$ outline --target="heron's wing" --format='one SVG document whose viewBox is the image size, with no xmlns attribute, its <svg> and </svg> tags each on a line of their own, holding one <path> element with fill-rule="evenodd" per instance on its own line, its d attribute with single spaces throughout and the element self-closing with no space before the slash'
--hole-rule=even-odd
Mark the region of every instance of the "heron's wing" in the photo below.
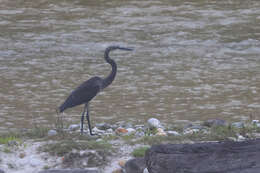
<svg viewBox="0 0 260 173">
<path fill-rule="evenodd" d="M 101 78 L 97 77 L 94 77 L 86 81 L 79 86 L 79 87 L 74 90 L 60 107 L 60 112 L 62 112 L 66 109 L 69 108 L 85 103 L 87 103 L 96 96 L 100 89 Z"/>
</svg>

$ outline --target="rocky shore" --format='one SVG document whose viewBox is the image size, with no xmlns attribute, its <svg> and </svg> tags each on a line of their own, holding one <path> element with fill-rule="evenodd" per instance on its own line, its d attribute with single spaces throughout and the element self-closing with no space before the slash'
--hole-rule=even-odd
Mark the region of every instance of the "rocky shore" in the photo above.
<svg viewBox="0 0 260 173">
<path fill-rule="evenodd" d="M 141 166 L 137 167 L 138 162 L 133 163 L 130 159 L 144 156 L 146 149 L 155 144 L 168 143 L 193 143 L 199 141 L 220 141 L 224 140 L 241 141 L 260 137 L 260 124 L 259 120 L 253 120 L 242 122 L 234 122 L 230 123 L 219 119 L 211 119 L 203 122 L 195 123 L 188 123 L 182 126 L 162 124 L 157 118 L 150 118 L 145 124 L 134 125 L 124 122 L 120 122 L 113 124 L 104 123 L 96 124 L 92 130 L 95 136 L 90 136 L 87 128 L 84 135 L 80 135 L 80 128 L 79 124 L 70 124 L 67 128 L 43 129 L 40 128 L 16 133 L 4 134 L 0 136 L 0 173 L 28 173 L 32 172 L 49 173 L 69 172 L 78 173 L 119 173 L 148 172 L 146 168 Z M 137 168 L 143 170 L 136 170 Z"/>
</svg>

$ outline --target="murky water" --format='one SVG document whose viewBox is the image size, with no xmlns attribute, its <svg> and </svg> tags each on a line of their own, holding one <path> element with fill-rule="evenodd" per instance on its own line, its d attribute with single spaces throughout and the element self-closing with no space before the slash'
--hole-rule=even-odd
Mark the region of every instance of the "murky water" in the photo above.
<svg viewBox="0 0 260 173">
<path fill-rule="evenodd" d="M 69 0 L 53 1 L 49 0 L 23 1 L 0 0 L 0 126 L 0 130 L 15 128 L 31 128 L 34 121 L 43 124 L 52 124 L 56 117 L 56 109 L 76 86 L 93 76 L 105 76 L 110 72 L 110 67 L 103 59 L 103 51 L 107 46 L 116 44 L 135 48 L 135 52 L 114 52 L 110 55 L 115 59 L 118 65 L 118 72 L 115 82 L 93 100 L 90 105 L 92 122 L 113 122 L 121 120 L 141 123 L 150 117 L 156 117 L 164 122 L 171 123 L 180 120 L 188 120 L 192 121 L 218 117 L 228 120 L 239 120 L 252 116 L 260 116 L 260 1 L 230 0 L 226 1 L 212 0 L 179 0 L 171 1 L 163 0 L 148 1 L 144 0 L 132 1 L 121 1 L 117 0 L 107 1 Z M 79 122 L 82 107 L 77 107 L 67 111 L 64 115 L 68 122 Z"/>
</svg>

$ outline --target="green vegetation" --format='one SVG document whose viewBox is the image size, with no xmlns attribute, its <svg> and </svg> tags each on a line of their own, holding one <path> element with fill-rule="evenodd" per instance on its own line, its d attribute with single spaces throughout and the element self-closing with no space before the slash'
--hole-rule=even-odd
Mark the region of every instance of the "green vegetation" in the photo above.
<svg viewBox="0 0 260 173">
<path fill-rule="evenodd" d="M 148 147 L 141 147 L 134 149 L 134 151 L 132 153 L 133 156 L 136 157 L 144 157 L 145 156 L 145 152 L 150 148 Z"/>
<path fill-rule="evenodd" d="M 20 139 L 15 136 L 11 135 L 10 136 L 6 135 L 1 136 L 3 137 L 0 136 L 0 144 L 7 144 L 11 141 L 20 141 Z"/>
</svg>

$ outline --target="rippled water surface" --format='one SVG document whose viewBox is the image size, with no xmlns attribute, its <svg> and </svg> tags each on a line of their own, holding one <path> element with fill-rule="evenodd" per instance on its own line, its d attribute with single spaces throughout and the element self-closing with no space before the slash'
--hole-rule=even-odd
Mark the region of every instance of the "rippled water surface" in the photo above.
<svg viewBox="0 0 260 173">
<path fill-rule="evenodd" d="M 121 120 L 141 123 L 150 117 L 156 117 L 164 122 L 171 123 L 181 120 L 188 120 L 192 121 L 218 117 L 228 120 L 238 120 L 246 118 L 251 115 L 258 116 L 260 111 L 260 1 L 230 0 L 226 1 L 212 0 L 175 0 L 145 1 L 147 0 L 129 1 L 114 0 L 108 1 L 70 0 L 53 1 L 49 0 L 19 0 L 15 1 L 5 0 L 0 0 L 0 126 L 0 130 L 15 128 L 31 128 L 34 121 L 44 124 L 52 124 L 56 117 L 55 110 L 75 87 L 92 76 L 106 76 L 112 68 L 103 60 L 103 51 L 107 46 L 117 44 L 135 48 L 135 52 L 128 52 L 116 51 L 111 54 L 118 64 L 118 73 L 114 82 L 91 102 L 90 109 L 92 123 L 99 122 L 113 122 Z M 82 106 L 67 111 L 64 115 L 67 122 L 79 122 Z"/>
</svg>

